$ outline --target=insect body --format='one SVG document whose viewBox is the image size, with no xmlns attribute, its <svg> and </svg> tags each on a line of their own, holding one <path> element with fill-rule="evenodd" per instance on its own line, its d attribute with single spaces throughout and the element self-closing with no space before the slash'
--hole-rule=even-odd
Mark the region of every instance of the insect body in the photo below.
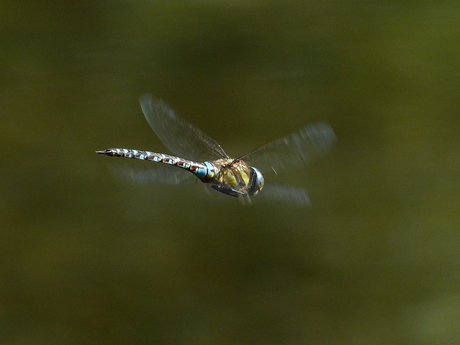
<svg viewBox="0 0 460 345">
<path fill-rule="evenodd" d="M 276 171 L 289 170 L 302 164 L 307 163 L 310 159 L 323 154 L 330 148 L 335 141 L 335 135 L 332 129 L 327 123 L 321 122 L 307 125 L 297 132 L 269 143 L 239 158 L 230 158 L 216 141 L 177 115 L 164 103 L 155 99 L 150 95 L 142 96 L 140 101 L 143 112 L 148 122 L 167 148 L 175 154 L 193 159 L 188 159 L 155 152 L 121 148 L 112 148 L 96 152 L 103 155 L 139 159 L 177 166 L 190 172 L 219 192 L 235 197 L 248 198 L 256 195 L 264 188 L 264 178 L 261 171 Z M 300 203 L 309 201 L 307 194 L 303 189 L 277 186 L 274 190 L 277 196 L 297 199 Z"/>
</svg>

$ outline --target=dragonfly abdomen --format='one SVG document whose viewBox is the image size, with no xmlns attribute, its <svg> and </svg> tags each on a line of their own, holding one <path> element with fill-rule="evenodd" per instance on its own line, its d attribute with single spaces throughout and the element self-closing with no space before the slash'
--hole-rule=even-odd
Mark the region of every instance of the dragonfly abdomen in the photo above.
<svg viewBox="0 0 460 345">
<path fill-rule="evenodd" d="M 116 148 L 111 148 L 101 151 L 96 151 L 96 153 L 108 156 L 129 158 L 156 162 L 176 166 L 187 170 L 193 173 L 204 182 L 210 181 L 217 173 L 217 169 L 214 164 L 208 162 L 200 163 L 191 161 L 178 157 L 165 154 L 148 151 L 143 151 L 134 149 Z"/>
</svg>

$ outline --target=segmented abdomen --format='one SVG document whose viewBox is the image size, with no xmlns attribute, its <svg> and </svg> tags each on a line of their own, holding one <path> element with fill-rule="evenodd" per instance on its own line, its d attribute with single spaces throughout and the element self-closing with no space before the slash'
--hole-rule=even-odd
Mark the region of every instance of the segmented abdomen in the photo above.
<svg viewBox="0 0 460 345">
<path fill-rule="evenodd" d="M 148 151 L 142 151 L 134 149 L 116 148 L 111 148 L 103 151 L 96 151 L 97 153 L 108 156 L 121 157 L 145 160 L 177 166 L 185 169 L 195 174 L 204 182 L 213 177 L 216 173 L 215 168 L 212 164 L 206 162 L 204 163 L 193 162 L 182 158 L 165 154 Z"/>
</svg>

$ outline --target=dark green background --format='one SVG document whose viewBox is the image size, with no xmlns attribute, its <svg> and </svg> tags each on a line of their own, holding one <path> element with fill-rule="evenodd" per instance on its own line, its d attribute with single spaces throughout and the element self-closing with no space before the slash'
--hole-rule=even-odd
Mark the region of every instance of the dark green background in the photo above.
<svg viewBox="0 0 460 345">
<path fill-rule="evenodd" d="M 11 1 L 0 4 L 0 344 L 453 344 L 460 344 L 460 1 L 441 1 Z M 143 118 L 137 98 L 146 91 L 163 98 L 179 113 L 220 142 L 230 155 L 238 156 L 266 142 L 285 135 L 311 121 L 328 120 L 339 139 L 330 155 L 304 168 L 265 179 L 308 189 L 314 206 L 309 209 L 255 199 L 252 207 L 242 206 L 235 199 L 205 193 L 202 185 L 174 187 L 152 185 L 142 186 L 120 183 L 110 174 L 109 164 L 144 167 L 153 163 L 111 159 L 95 155 L 94 151 L 114 146 L 167 152 Z"/>
</svg>

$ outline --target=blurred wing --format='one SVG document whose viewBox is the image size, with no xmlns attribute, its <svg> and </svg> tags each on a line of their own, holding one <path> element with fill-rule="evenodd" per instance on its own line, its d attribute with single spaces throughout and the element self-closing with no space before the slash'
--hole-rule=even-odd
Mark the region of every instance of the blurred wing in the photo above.
<svg viewBox="0 0 460 345">
<path fill-rule="evenodd" d="M 140 98 L 141 107 L 149 124 L 163 143 L 173 154 L 189 159 L 200 161 L 205 161 L 211 158 L 226 158 L 228 157 L 219 144 L 213 139 L 195 127 L 187 121 L 176 115 L 172 109 L 167 106 L 164 102 L 156 99 L 151 95 L 145 95 Z"/>
<path fill-rule="evenodd" d="M 116 177 L 124 181 L 142 184 L 159 183 L 168 185 L 189 184 L 195 184 L 198 180 L 195 175 L 185 170 L 167 166 L 160 166 L 152 168 L 137 168 L 117 166 L 111 166 L 110 169 Z"/>
<path fill-rule="evenodd" d="M 324 122 L 320 122 L 312 124 L 308 124 L 300 130 L 280 139 L 277 139 L 239 158 L 246 162 L 264 172 L 272 170 L 276 173 L 292 169 L 309 162 L 310 160 L 323 155 L 332 147 L 336 140 L 336 136 L 330 125 Z"/>
<path fill-rule="evenodd" d="M 266 184 L 265 188 L 256 196 L 257 200 L 261 199 L 266 200 L 280 201 L 284 203 L 291 203 L 299 206 L 306 207 L 311 206 L 311 202 L 308 194 L 305 189 L 297 188 L 290 186 L 279 185 L 270 183 L 271 184 Z"/>
</svg>

